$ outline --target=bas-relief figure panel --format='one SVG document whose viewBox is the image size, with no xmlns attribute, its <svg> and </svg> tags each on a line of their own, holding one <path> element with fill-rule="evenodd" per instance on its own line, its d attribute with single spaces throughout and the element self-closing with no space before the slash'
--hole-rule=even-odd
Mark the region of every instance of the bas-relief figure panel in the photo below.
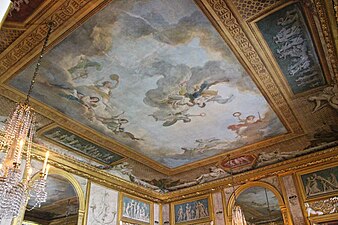
<svg viewBox="0 0 338 225">
<path fill-rule="evenodd" d="M 91 185 L 88 212 L 88 224 L 95 225 L 100 225 L 117 224 L 118 197 L 118 192 L 93 183 Z"/>
<path fill-rule="evenodd" d="M 292 4 L 268 16 L 257 22 L 257 24 L 263 36 L 271 50 L 277 62 L 292 90 L 295 94 L 303 92 L 326 84 L 325 78 L 323 74 L 313 42 L 305 21 L 303 14 L 298 4 Z"/>
<path fill-rule="evenodd" d="M 82 138 L 77 135 L 70 132 L 59 127 L 55 127 L 42 133 L 41 136 L 46 139 L 54 142 L 61 145 L 67 149 L 71 149 L 72 150 L 83 154 L 89 157 L 97 160 L 102 163 L 111 164 L 119 160 L 123 159 L 123 157 L 99 146 L 88 141 Z"/>
<path fill-rule="evenodd" d="M 122 198 L 122 219 L 126 220 L 130 220 L 134 222 L 137 221 L 143 224 L 150 224 L 152 215 L 153 215 L 151 211 L 151 207 L 150 203 L 135 199 L 132 198 L 132 197 L 124 196 Z"/>
<path fill-rule="evenodd" d="M 140 2 L 135 0 L 116 0 L 90 19 L 46 55 L 33 94 L 34 98 L 54 108 L 77 121 L 168 167 L 173 168 L 276 136 L 288 132 L 284 126 L 224 41 L 201 11 L 192 0 L 181 1 L 149 0 Z M 9 82 L 9 84 L 22 91 L 27 90 L 33 66 L 30 66 Z"/>
<path fill-rule="evenodd" d="M 173 205 L 174 220 L 174 224 L 178 224 L 182 223 L 186 224 L 188 222 L 195 223 L 204 219 L 208 219 L 211 215 L 210 214 L 211 210 L 210 207 L 209 198 L 205 198 L 201 199 L 187 202 Z"/>
<path fill-rule="evenodd" d="M 305 194 L 307 198 L 315 197 L 315 196 L 328 194 L 332 193 L 337 192 L 338 188 L 338 167 L 334 167 L 330 168 L 306 174 L 301 175 L 301 179 L 303 187 L 305 191 Z"/>
</svg>

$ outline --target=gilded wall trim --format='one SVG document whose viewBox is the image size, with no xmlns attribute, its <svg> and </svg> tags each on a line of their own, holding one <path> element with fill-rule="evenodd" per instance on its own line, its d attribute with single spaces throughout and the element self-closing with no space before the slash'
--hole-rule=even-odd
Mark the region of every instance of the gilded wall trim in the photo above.
<svg viewBox="0 0 338 225">
<path fill-rule="evenodd" d="M 243 184 L 252 181 L 256 181 L 261 179 L 267 177 L 278 175 L 280 176 L 294 173 L 296 170 L 300 170 L 312 166 L 338 161 L 338 146 L 332 148 L 314 153 L 299 157 L 288 160 L 268 166 L 242 173 L 233 176 L 235 184 Z M 185 198 L 192 197 L 197 195 L 211 192 L 215 190 L 219 190 L 224 188 L 228 184 L 232 183 L 231 177 L 227 177 L 222 179 L 213 181 L 199 185 L 190 187 L 185 189 L 179 190 L 164 194 L 161 198 L 167 202 L 176 201 Z"/>
<path fill-rule="evenodd" d="M 49 163 L 53 166 L 60 169 L 64 170 L 72 174 L 78 175 L 87 179 L 90 181 L 106 186 L 115 190 L 125 192 L 130 194 L 136 196 L 155 202 L 160 202 L 161 200 L 157 196 L 160 194 L 156 192 L 137 185 L 110 174 L 102 170 L 96 168 L 87 164 L 81 163 L 76 160 L 66 156 L 51 152 L 50 157 Z M 44 147 L 34 144 L 32 158 L 43 161 L 45 153 L 48 149 Z"/>
<path fill-rule="evenodd" d="M 113 189 L 119 191 L 157 203 L 164 204 L 201 195 L 223 190 L 226 185 L 233 183 L 230 177 L 195 186 L 180 190 L 168 193 L 160 193 L 143 187 L 127 181 L 90 165 L 78 161 L 70 157 L 51 152 L 49 161 L 52 166 L 72 174 L 78 175 L 91 181 Z M 239 185 L 245 183 L 276 175 L 293 174 L 296 170 L 300 170 L 311 166 L 315 166 L 326 163 L 338 162 L 338 146 L 332 148 L 296 158 L 288 160 L 275 164 L 235 175 L 234 176 L 234 183 Z M 40 161 L 44 160 L 45 153 L 48 149 L 40 145 L 34 144 L 32 157 Z"/>
</svg>

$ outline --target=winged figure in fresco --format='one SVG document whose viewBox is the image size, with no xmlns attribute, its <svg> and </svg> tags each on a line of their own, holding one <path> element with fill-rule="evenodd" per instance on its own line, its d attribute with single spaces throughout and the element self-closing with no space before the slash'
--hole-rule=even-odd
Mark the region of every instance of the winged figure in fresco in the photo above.
<svg viewBox="0 0 338 225">
<path fill-rule="evenodd" d="M 191 91 L 188 91 L 187 80 L 179 83 L 178 88 L 177 86 L 173 88 L 174 90 L 158 103 L 162 104 L 159 110 L 150 115 L 157 121 L 164 121 L 163 126 L 169 126 L 173 125 L 179 121 L 183 121 L 185 123 L 191 122 L 191 117 L 203 117 L 207 114 L 204 112 L 197 114 L 192 114 L 188 112 L 191 107 L 197 106 L 200 108 L 204 108 L 208 102 L 215 102 L 219 104 L 225 104 L 233 100 L 234 95 L 224 98 L 220 95 L 219 95 L 217 90 L 210 89 L 211 86 L 221 83 L 226 81 L 216 81 L 212 82 L 204 81 L 199 84 L 194 85 Z"/>
<path fill-rule="evenodd" d="M 197 146 L 193 148 L 184 147 L 180 148 L 186 152 L 188 152 L 193 153 L 191 152 L 199 153 L 203 153 L 207 151 L 218 149 L 224 149 L 228 147 L 229 145 L 229 141 L 216 138 L 212 137 L 214 138 L 204 139 L 199 139 L 195 140 L 195 142 L 197 145 Z"/>
<path fill-rule="evenodd" d="M 98 80 L 91 85 L 75 86 L 69 86 L 65 87 L 60 85 L 53 85 L 62 89 L 62 92 L 58 94 L 62 97 L 75 102 L 83 106 L 84 110 L 82 115 L 86 117 L 90 121 L 95 121 L 103 125 L 115 134 L 125 138 L 129 138 L 133 140 L 142 140 L 142 139 L 135 137 L 132 133 L 125 131 L 124 126 L 130 121 L 122 115 L 125 113 L 118 109 L 112 104 L 110 102 L 113 92 L 118 86 L 120 81 L 119 79 L 119 75 L 113 74 L 109 76 L 110 79 L 103 80 L 103 79 Z M 81 57 L 80 62 L 76 65 L 68 70 L 68 72 L 74 72 L 83 68 L 94 66 L 98 69 L 101 69 L 100 65 L 85 59 L 84 57 Z"/>
<path fill-rule="evenodd" d="M 72 75 L 72 80 L 75 80 L 81 78 L 88 78 L 88 72 L 87 68 L 91 67 L 95 67 L 97 71 L 100 71 L 102 68 L 101 64 L 97 62 L 91 61 L 84 56 L 80 56 L 80 58 L 77 64 L 69 69 L 68 68 L 68 72 Z"/>
<path fill-rule="evenodd" d="M 237 117 L 240 123 L 236 124 L 229 125 L 227 128 L 237 133 L 237 137 L 244 138 L 248 137 L 244 135 L 244 132 L 249 128 L 255 124 L 256 124 L 262 121 L 260 114 L 258 113 L 259 118 L 257 120 L 256 116 L 252 115 L 247 116 L 245 119 L 241 118 L 241 114 L 242 115 L 240 112 L 236 112 L 232 114 L 234 115 L 232 116 Z"/>
<path fill-rule="evenodd" d="M 216 81 L 209 83 L 208 81 L 204 81 L 200 84 L 196 84 L 191 92 L 188 92 L 186 85 L 186 81 L 179 84 L 179 91 L 169 95 L 165 101 L 166 103 L 170 105 L 175 109 L 179 107 L 179 106 L 183 106 L 186 105 L 191 107 L 196 105 L 202 108 L 205 107 L 207 102 L 215 102 L 220 104 L 224 104 L 229 102 L 233 97 L 233 95 L 229 96 L 231 97 L 223 98 L 222 96 L 218 95 L 218 91 L 209 89 L 210 87 L 219 83 L 221 83 L 221 81 Z"/>
<path fill-rule="evenodd" d="M 179 112 L 168 112 L 167 114 L 163 114 L 163 111 L 158 111 L 154 113 L 149 115 L 150 116 L 152 116 L 155 120 L 156 121 L 165 121 L 163 124 L 163 126 L 170 126 L 181 120 L 182 121 L 185 123 L 191 122 L 191 117 L 195 117 L 200 116 L 198 117 L 203 117 L 207 114 L 203 113 L 197 114 L 191 114 L 187 113 L 187 110 Z"/>
</svg>

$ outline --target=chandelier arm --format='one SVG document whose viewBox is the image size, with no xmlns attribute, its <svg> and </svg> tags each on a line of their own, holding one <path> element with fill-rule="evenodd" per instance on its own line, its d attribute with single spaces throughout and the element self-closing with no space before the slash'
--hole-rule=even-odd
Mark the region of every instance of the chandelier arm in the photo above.
<svg viewBox="0 0 338 225">
<path fill-rule="evenodd" d="M 38 74 L 39 69 L 41 64 L 42 59 L 46 49 L 50 35 L 52 31 L 53 25 L 54 25 L 53 22 L 50 22 L 47 24 L 48 28 L 47 34 L 46 36 L 41 50 L 40 55 L 37 62 L 32 79 L 30 85 L 29 89 L 27 93 L 25 102 L 28 104 L 29 103 L 30 95 L 34 86 L 36 77 Z"/>
</svg>

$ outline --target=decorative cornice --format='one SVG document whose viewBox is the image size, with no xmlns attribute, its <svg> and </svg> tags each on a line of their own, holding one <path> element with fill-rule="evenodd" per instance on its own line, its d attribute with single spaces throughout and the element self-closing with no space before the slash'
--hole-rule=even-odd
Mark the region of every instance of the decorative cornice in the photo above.
<svg viewBox="0 0 338 225">
<path fill-rule="evenodd" d="M 234 183 L 239 185 L 245 183 L 259 180 L 264 178 L 278 175 L 279 176 L 285 175 L 303 169 L 313 166 L 330 162 L 334 161 L 338 161 L 338 146 L 331 148 L 288 160 L 282 162 L 252 170 L 234 175 L 233 177 Z M 233 182 L 231 177 L 228 177 L 221 179 L 202 184 L 179 190 L 164 194 L 163 195 L 162 199 L 168 202 L 172 202 L 184 198 L 192 197 L 201 194 L 208 193 L 212 192 L 216 190 L 222 189 Z"/>
<path fill-rule="evenodd" d="M 0 54 L 0 74 L 2 82 L 7 79 L 9 75 L 4 76 L 5 72 L 6 72 L 14 65 L 21 60 L 35 48 L 39 46 L 45 37 L 48 29 L 46 21 L 53 21 L 54 24 L 53 29 L 55 32 L 73 16 L 78 13 L 86 5 L 92 1 L 88 0 L 67 0 L 58 5 L 56 10 L 51 13 L 46 11 L 46 16 L 41 17 L 36 23 L 41 25 L 31 26 L 22 36 L 25 36 L 18 41 L 13 43 L 14 46 L 10 50 L 3 52 L 5 54 Z M 32 58 L 32 54 L 28 56 Z M 28 35 L 23 35 L 26 33 Z"/>
<path fill-rule="evenodd" d="M 338 66 L 337 61 L 338 63 L 337 51 L 332 39 L 333 35 L 330 28 L 329 24 L 329 20 L 323 0 L 313 0 L 318 16 L 321 26 L 321 27 L 326 44 L 328 57 L 328 61 L 331 65 L 334 73 L 334 77 L 331 78 L 335 80 L 332 82 L 338 82 Z"/>
<path fill-rule="evenodd" d="M 284 119 L 290 127 L 293 133 L 298 134 L 304 133 L 296 118 L 290 108 L 286 100 L 282 94 L 280 90 L 272 78 L 262 60 L 240 24 L 238 20 L 231 11 L 226 2 L 222 0 L 204 0 L 206 7 L 210 6 L 215 13 L 216 18 L 215 19 L 226 32 L 224 33 L 229 34 L 228 37 L 232 42 L 235 46 L 234 47 L 241 53 L 242 57 L 248 64 L 250 68 L 252 68 L 255 76 L 258 77 L 258 81 L 265 90 L 279 110 L 277 110 L 281 112 Z"/>
<path fill-rule="evenodd" d="M 93 182 L 95 182 L 113 189 L 119 191 L 123 192 L 146 199 L 151 201 L 160 203 L 161 199 L 156 197 L 160 194 L 154 191 L 132 183 L 97 168 L 93 166 L 77 161 L 70 157 L 52 152 L 51 151 L 49 163 L 53 166 L 60 169 L 67 171 L 69 173 L 81 176 Z M 34 144 L 33 149 L 32 158 L 42 161 L 44 160 L 44 154 L 48 149 L 39 145 Z"/>
</svg>

